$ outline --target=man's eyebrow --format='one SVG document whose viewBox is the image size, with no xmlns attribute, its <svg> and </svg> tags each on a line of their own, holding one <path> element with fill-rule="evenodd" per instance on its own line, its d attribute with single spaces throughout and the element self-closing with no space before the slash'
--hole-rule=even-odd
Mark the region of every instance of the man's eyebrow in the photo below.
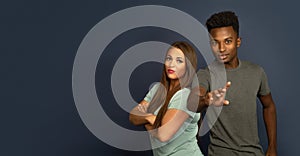
<svg viewBox="0 0 300 156">
<path fill-rule="evenodd" d="M 231 36 L 229 37 L 228 37 L 222 40 L 224 40 L 233 39 L 233 37 Z M 220 41 L 214 38 L 211 38 L 210 41 Z"/>
<path fill-rule="evenodd" d="M 233 39 L 234 38 L 230 36 L 230 37 L 225 38 L 225 40 L 229 39 Z"/>
</svg>

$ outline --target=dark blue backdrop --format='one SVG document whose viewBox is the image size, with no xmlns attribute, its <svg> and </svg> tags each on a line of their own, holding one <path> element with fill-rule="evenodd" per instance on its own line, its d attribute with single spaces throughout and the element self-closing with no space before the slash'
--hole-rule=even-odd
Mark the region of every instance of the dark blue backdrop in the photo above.
<svg viewBox="0 0 300 156">
<path fill-rule="evenodd" d="M 0 151 L 0 156 L 15 156 L 19 155 L 34 156 L 42 155 L 47 156 L 61 156 L 70 155 L 74 156 L 119 155 L 151 155 L 151 151 L 139 152 L 134 152 L 117 149 L 106 144 L 97 138 L 86 128 L 78 114 L 74 102 L 72 92 L 72 67 L 77 50 L 82 40 L 92 27 L 104 18 L 120 10 L 133 6 L 150 4 L 170 6 L 186 12 L 204 24 L 207 17 L 216 11 L 227 10 L 234 10 L 240 18 L 242 45 L 239 50 L 239 57 L 260 64 L 265 70 L 268 76 L 271 89 L 277 107 L 278 123 L 278 155 L 296 155 L 299 147 L 297 134 L 300 130 L 297 120 L 300 116 L 298 112 L 299 107 L 297 99 L 298 95 L 296 89 L 300 87 L 298 82 L 300 75 L 296 63 L 300 56 L 297 51 L 299 30 L 298 4 L 291 0 L 275 2 L 270 0 L 262 2 L 257 0 L 253 1 L 237 1 L 231 0 L 223 1 L 213 0 L 199 1 L 195 0 L 185 1 L 179 1 L 137 0 L 108 1 L 34 0 L 28 1 L 16 0 L 12 1 L 0 1 L 0 37 L 1 41 L 0 52 L 1 76 Z M 178 34 L 161 28 L 140 28 L 126 32 L 114 40 L 106 49 L 107 60 L 116 58 L 126 49 L 140 42 L 152 40 L 165 42 L 169 43 L 176 39 L 185 39 Z M 154 81 L 158 81 L 160 72 L 143 75 L 145 70 L 160 69 L 159 64 L 149 63 L 140 66 L 133 72 L 129 87 L 133 97 L 137 101 L 141 100 L 146 91 L 145 87 Z M 128 113 L 119 108 L 113 101 L 113 97 L 109 94 L 102 102 L 107 113 L 115 122 L 127 128 L 136 129 L 128 121 Z M 110 84 L 109 76 L 104 72 L 109 72 L 110 64 L 98 67 L 96 73 L 96 87 L 100 88 L 104 84 Z M 267 146 L 267 140 L 260 109 L 259 110 L 259 132 L 264 150 Z M 199 55 L 200 63 L 199 67 L 204 66 L 204 62 Z M 148 76 L 148 80 L 141 79 L 142 76 Z M 203 141 L 203 147 L 207 146 Z"/>
</svg>

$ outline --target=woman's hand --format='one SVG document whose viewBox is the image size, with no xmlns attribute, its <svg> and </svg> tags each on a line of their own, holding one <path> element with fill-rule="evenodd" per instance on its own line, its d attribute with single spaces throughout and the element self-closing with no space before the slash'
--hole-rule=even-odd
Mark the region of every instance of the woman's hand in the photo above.
<svg viewBox="0 0 300 156">
<path fill-rule="evenodd" d="M 152 119 L 150 120 L 150 119 L 146 120 L 146 117 L 153 115 L 154 114 L 150 113 L 147 112 L 149 104 L 147 101 L 144 100 L 139 103 L 141 104 L 136 105 L 131 111 L 129 115 L 129 120 L 132 124 L 137 125 L 143 125 L 149 123 L 149 121 L 153 122 L 152 121 Z"/>
<path fill-rule="evenodd" d="M 145 103 L 147 104 L 138 104 L 137 108 L 138 110 L 139 111 L 143 113 L 147 113 L 148 111 L 148 109 L 149 103 Z"/>
<path fill-rule="evenodd" d="M 145 118 L 149 123 L 149 124 L 153 125 L 156 119 L 156 116 L 152 114 L 153 115 L 150 115 Z"/>
</svg>

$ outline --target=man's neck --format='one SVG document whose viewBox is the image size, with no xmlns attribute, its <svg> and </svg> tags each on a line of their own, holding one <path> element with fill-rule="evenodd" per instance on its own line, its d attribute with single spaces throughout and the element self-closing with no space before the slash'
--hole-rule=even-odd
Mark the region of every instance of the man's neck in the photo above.
<svg viewBox="0 0 300 156">
<path fill-rule="evenodd" d="M 224 63 L 226 69 L 234 69 L 238 67 L 239 65 L 239 61 L 240 60 L 236 59 L 233 61 L 228 63 Z"/>
</svg>

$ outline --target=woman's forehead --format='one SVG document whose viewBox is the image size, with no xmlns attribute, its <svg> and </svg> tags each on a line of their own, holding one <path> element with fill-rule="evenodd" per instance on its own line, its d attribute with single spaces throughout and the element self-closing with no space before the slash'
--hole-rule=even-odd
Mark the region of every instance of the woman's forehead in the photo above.
<svg viewBox="0 0 300 156">
<path fill-rule="evenodd" d="M 184 58 L 184 52 L 183 54 L 182 50 L 178 49 L 180 48 L 173 47 L 169 49 L 167 53 L 167 55 L 174 57 L 180 57 Z"/>
</svg>

